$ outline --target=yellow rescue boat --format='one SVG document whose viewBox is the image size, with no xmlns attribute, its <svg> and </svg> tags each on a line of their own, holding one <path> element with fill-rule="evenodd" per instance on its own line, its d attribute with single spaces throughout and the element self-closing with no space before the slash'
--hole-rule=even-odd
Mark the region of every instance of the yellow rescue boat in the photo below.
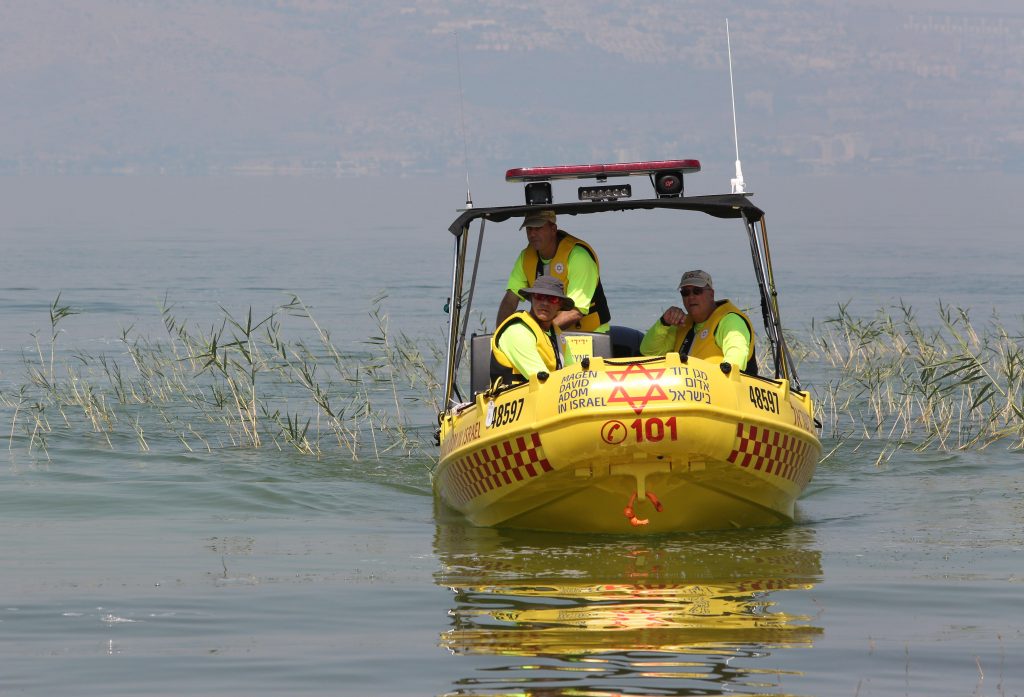
<svg viewBox="0 0 1024 697">
<path fill-rule="evenodd" d="M 539 530 L 602 533 L 654 533 L 778 525 L 793 520 L 795 502 L 813 475 L 821 453 L 810 395 L 802 390 L 783 336 L 763 213 L 745 193 L 683 197 L 682 174 L 700 170 L 697 160 L 666 161 L 509 170 L 506 179 L 527 182 L 527 205 L 464 209 L 449 229 L 456 238 L 444 410 L 439 416 L 440 457 L 432 478 L 436 497 L 477 525 Z M 609 334 L 573 334 L 569 338 L 579 362 L 512 388 L 493 387 L 489 380 L 489 335 L 465 337 L 474 281 L 465 282 L 471 222 L 481 221 L 476 253 L 480 255 L 485 221 L 517 220 L 542 209 L 570 215 L 650 209 L 692 211 L 743 221 L 752 254 L 765 329 L 758 341 L 768 340 L 775 376 L 751 376 L 721 365 L 675 353 L 654 357 L 639 356 L 637 330 L 614 326 Z M 626 200 L 630 186 L 580 187 L 581 202 L 555 203 L 550 200 L 550 179 L 615 177 L 647 174 L 655 186 L 656 198 Z M 465 348 L 470 354 L 469 388 L 460 385 L 459 373 Z"/>
</svg>

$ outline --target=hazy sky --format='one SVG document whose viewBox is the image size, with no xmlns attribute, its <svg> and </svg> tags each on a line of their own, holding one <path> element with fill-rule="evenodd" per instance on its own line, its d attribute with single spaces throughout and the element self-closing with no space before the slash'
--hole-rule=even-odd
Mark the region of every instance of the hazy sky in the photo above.
<svg viewBox="0 0 1024 697">
<path fill-rule="evenodd" d="M 839 268 L 866 264 L 865 249 L 882 250 L 895 277 L 866 276 L 879 293 L 902 294 L 903 259 L 923 258 L 921 288 L 963 276 L 963 269 L 937 270 L 930 250 L 939 249 L 975 269 L 1003 268 L 1000 295 L 1017 304 L 1012 250 L 1019 228 L 1010 210 L 1024 169 L 1024 3 L 1019 0 L 816 0 L 639 2 L 628 0 L 462 0 L 350 3 L 333 0 L 0 0 L 0 235 L 25 241 L 26 258 L 47 258 L 73 238 L 78 245 L 163 244 L 188 254 L 204 254 L 203 240 L 229 241 L 254 252 L 295 237 L 400 244 L 389 252 L 410 268 L 423 268 L 423 249 L 447 251 L 447 227 L 460 203 L 468 164 L 477 205 L 519 203 L 522 191 L 501 181 L 506 167 L 684 157 L 700 159 L 705 171 L 687 180 L 688 193 L 726 192 L 734 158 L 725 29 L 730 20 L 742 160 L 748 184 L 769 216 L 781 265 L 832 254 L 829 265 L 810 264 L 784 281 L 789 292 L 818 273 L 825 288 Z M 33 275 L 44 307 L 69 282 L 65 269 L 49 264 Z M 483 277 L 500 280 L 522 238 L 512 225 Z M 849 298 L 864 277 L 858 268 L 819 299 L 826 305 Z M 567 227 L 601 246 L 614 232 L 589 219 Z M 397 280 L 367 264 L 374 277 L 358 290 L 367 297 Z M 634 277 L 605 256 L 609 284 L 632 282 Z M 353 265 L 338 257 L 337 286 L 350 293 Z M 461 55 L 465 148 L 461 126 L 457 37 Z M 116 259 L 109 264 L 131 278 L 143 272 Z M 268 263 L 267 283 L 284 282 Z M 288 259 L 287 269 L 303 269 L 302 258 Z M 21 262 L 7 257 L 9 277 Z"/>
<path fill-rule="evenodd" d="M 462 0 L 361 3 L 324 0 L 0 1 L 0 174 L 110 173 L 453 174 L 464 170 L 463 132 L 472 171 L 536 164 L 687 157 L 731 165 L 733 149 L 724 20 L 731 24 L 742 157 L 770 170 L 798 173 L 1020 171 L 1024 166 L 1024 3 L 1008 0 L 965 3 L 947 0 L 727 2 L 708 0 L 674 2 Z M 465 132 L 460 120 L 459 59 L 460 55 Z"/>
</svg>

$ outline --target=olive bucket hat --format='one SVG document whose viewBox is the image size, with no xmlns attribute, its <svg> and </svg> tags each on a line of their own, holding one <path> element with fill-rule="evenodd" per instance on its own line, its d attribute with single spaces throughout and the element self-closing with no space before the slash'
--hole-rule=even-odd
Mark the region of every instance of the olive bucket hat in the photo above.
<svg viewBox="0 0 1024 697">
<path fill-rule="evenodd" d="M 534 294 L 547 295 L 562 299 L 561 310 L 569 310 L 575 307 L 573 299 L 566 295 L 564 291 L 564 286 L 561 280 L 553 276 L 548 275 L 544 275 L 537 278 L 532 286 L 520 289 L 519 294 L 530 300 L 529 296 Z"/>
</svg>

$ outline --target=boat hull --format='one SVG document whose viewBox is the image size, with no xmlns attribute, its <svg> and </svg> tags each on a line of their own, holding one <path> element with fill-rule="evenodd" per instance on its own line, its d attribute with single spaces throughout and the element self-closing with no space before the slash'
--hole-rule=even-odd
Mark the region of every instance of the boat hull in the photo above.
<svg viewBox="0 0 1024 697">
<path fill-rule="evenodd" d="M 790 391 L 788 381 L 753 378 L 694 358 L 682 363 L 676 353 L 664 357 L 627 360 L 591 359 L 586 366 L 575 365 L 497 395 L 480 393 L 474 402 L 444 414 L 441 425 L 441 456 L 432 481 L 437 497 L 477 525 L 539 530 L 597 533 L 656 533 L 781 525 L 793 519 L 795 501 L 812 477 L 821 453 L 809 394 Z"/>
</svg>

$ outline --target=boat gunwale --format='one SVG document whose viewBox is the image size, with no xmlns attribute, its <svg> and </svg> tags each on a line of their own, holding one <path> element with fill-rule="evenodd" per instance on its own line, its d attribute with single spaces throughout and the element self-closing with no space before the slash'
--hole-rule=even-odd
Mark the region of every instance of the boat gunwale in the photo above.
<svg viewBox="0 0 1024 697">
<path fill-rule="evenodd" d="M 469 408 L 475 405 L 477 397 L 482 395 L 485 399 L 493 399 L 512 391 L 528 387 L 531 382 L 525 381 L 510 385 L 502 383 L 496 389 L 492 388 L 474 394 L 471 401 L 454 404 L 444 412 L 456 417 Z M 604 365 L 619 366 L 626 366 L 640 363 L 647 364 L 666 360 L 666 354 L 656 356 L 643 356 L 602 359 Z M 762 375 L 740 372 L 743 377 L 759 380 L 781 388 L 788 381 L 783 378 L 774 378 Z M 789 392 L 804 397 L 810 395 L 810 390 L 794 388 L 791 383 Z M 581 364 L 574 364 L 555 372 L 561 373 Z M 539 380 L 542 385 L 548 380 Z M 685 365 L 685 361 L 680 363 Z"/>
</svg>

